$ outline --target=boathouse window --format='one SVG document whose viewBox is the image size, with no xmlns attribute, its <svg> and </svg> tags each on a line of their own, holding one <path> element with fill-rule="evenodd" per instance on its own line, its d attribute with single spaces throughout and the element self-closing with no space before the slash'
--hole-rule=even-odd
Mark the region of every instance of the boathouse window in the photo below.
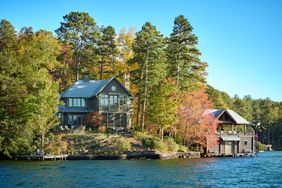
<svg viewBox="0 0 282 188">
<path fill-rule="evenodd" d="M 69 98 L 69 107 L 85 107 L 85 99 L 81 98 Z"/>
<path fill-rule="evenodd" d="M 244 145 L 248 145 L 248 141 L 246 139 L 244 142 Z"/>
</svg>

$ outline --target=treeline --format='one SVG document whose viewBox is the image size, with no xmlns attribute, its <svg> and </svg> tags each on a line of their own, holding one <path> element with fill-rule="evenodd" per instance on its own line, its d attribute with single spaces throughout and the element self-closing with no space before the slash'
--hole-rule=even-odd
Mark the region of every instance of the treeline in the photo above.
<svg viewBox="0 0 282 188">
<path fill-rule="evenodd" d="M 276 127 L 280 130 L 279 118 L 272 120 L 272 108 L 266 104 L 260 103 L 250 99 L 251 102 L 247 103 L 247 99 L 231 98 L 226 94 L 206 85 L 206 70 L 207 64 L 200 59 L 201 53 L 197 47 L 198 39 L 193 32 L 193 28 L 187 19 L 181 15 L 175 18 L 170 37 L 163 36 L 152 23 L 146 22 L 138 33 L 131 29 L 127 31 L 123 28 L 118 35 L 112 26 L 98 26 L 94 19 L 87 13 L 81 12 L 71 12 L 64 16 L 60 26 L 56 31 L 57 37 L 50 32 L 42 30 L 35 32 L 30 28 L 23 28 L 17 33 L 12 25 L 6 20 L 2 20 L 0 24 L 0 80 L 1 84 L 0 93 L 1 110 L 0 125 L 0 151 L 6 155 L 21 153 L 32 153 L 36 149 L 44 146 L 43 139 L 50 128 L 56 125 L 57 120 L 55 116 L 59 100 L 59 94 L 76 81 L 86 75 L 93 79 L 105 79 L 115 76 L 129 88 L 135 97 L 132 124 L 135 129 L 148 132 L 152 134 L 159 135 L 161 139 L 165 136 L 174 138 L 177 142 L 190 147 L 205 147 L 205 134 L 214 132 L 216 126 L 211 117 L 203 116 L 205 109 L 214 107 L 234 109 L 253 123 L 261 122 L 261 126 Z M 281 102 L 278 114 L 281 120 Z M 265 113 L 269 113 L 266 119 Z M 275 102 L 269 101 L 271 105 Z M 277 139 L 279 135 L 273 138 Z"/>
<path fill-rule="evenodd" d="M 248 121 L 252 123 L 252 128 L 256 131 L 258 140 L 265 144 L 272 144 L 275 146 L 282 147 L 282 102 L 274 102 L 268 98 L 264 99 L 253 99 L 249 94 L 240 99 L 237 95 L 231 98 L 227 93 L 220 91 L 216 89 L 211 86 L 208 86 L 207 91 L 209 98 L 213 103 L 216 109 L 217 108 L 232 109 L 239 113 L 243 117 L 247 119 Z"/>
</svg>

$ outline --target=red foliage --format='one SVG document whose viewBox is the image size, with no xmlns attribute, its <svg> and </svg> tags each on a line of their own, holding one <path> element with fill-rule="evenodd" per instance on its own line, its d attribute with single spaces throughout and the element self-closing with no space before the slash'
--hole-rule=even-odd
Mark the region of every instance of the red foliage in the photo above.
<svg viewBox="0 0 282 188">
<path fill-rule="evenodd" d="M 206 109 L 212 108 L 212 103 L 208 99 L 208 95 L 202 90 L 199 91 L 188 92 L 182 93 L 180 105 L 178 109 L 178 113 L 179 121 L 177 126 L 178 132 L 183 140 L 183 143 L 188 146 L 196 146 L 194 145 L 205 147 L 207 146 L 207 135 L 215 135 L 217 127 L 217 123 L 214 118 L 214 117 L 206 113 Z"/>
<path fill-rule="evenodd" d="M 92 126 L 93 126 L 94 129 L 98 127 L 102 126 L 103 118 L 103 116 L 98 112 L 91 112 L 93 113 L 89 113 L 86 117 L 86 123 Z"/>
</svg>

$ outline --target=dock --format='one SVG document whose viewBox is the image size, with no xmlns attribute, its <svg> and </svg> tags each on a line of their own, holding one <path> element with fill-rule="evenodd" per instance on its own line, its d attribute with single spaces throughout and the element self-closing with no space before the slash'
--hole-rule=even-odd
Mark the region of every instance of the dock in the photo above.
<svg viewBox="0 0 282 188">
<path fill-rule="evenodd" d="M 67 160 L 68 155 L 53 155 L 50 154 L 46 155 L 18 155 L 13 158 L 16 160 L 25 160 L 32 161 L 30 160 L 37 161 L 35 160 L 39 161 L 52 160 L 56 161 L 57 160 Z"/>
</svg>

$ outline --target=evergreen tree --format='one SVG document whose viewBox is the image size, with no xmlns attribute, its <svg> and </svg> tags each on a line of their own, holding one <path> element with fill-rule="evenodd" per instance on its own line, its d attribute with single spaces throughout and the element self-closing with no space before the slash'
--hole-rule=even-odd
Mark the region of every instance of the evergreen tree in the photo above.
<svg viewBox="0 0 282 188">
<path fill-rule="evenodd" d="M 198 43 L 198 39 L 193 33 L 192 35 L 193 28 L 188 21 L 184 16 L 180 15 L 181 16 L 176 17 L 174 23 L 173 31 L 169 39 L 167 49 L 167 56 L 169 75 L 177 80 L 177 84 L 179 85 L 182 90 L 187 90 L 189 87 L 193 89 L 203 85 L 206 81 L 206 71 L 207 63 L 202 62 L 199 58 L 201 54 L 199 50 L 198 50 L 196 46 Z"/>
<path fill-rule="evenodd" d="M 116 35 L 115 30 L 112 26 L 108 26 L 108 27 L 102 29 L 102 37 L 100 41 L 98 43 L 98 47 L 99 45 L 98 51 L 100 67 L 99 75 L 100 79 L 109 78 L 107 77 L 111 76 L 115 75 L 116 71 L 116 67 L 117 55 L 118 52 L 116 46 L 116 40 L 115 42 Z M 106 72 L 106 76 L 104 75 Z"/>
<path fill-rule="evenodd" d="M 139 118 L 140 109 L 142 113 L 141 118 L 141 127 L 143 131 L 145 124 L 145 116 L 147 104 L 148 94 L 149 89 L 158 84 L 161 79 L 165 77 L 166 71 L 164 55 L 164 38 L 156 28 L 155 26 L 148 22 L 146 22 L 140 31 L 136 33 L 136 37 L 135 41 L 133 45 L 133 51 L 135 55 L 133 62 L 138 62 L 139 68 L 134 71 L 135 77 L 133 79 L 137 84 L 139 88 L 138 95 L 138 102 L 137 119 Z M 141 100 L 142 102 L 142 110 L 141 107 Z M 137 124 L 140 122 L 137 120 Z"/>
<path fill-rule="evenodd" d="M 9 21 L 8 21 L 4 19 L 0 21 L 0 50 L 2 50 L 6 47 L 13 46 L 16 40 L 16 32 L 14 28 Z"/>
<path fill-rule="evenodd" d="M 170 127 L 175 124 L 176 124 L 177 120 L 178 96 L 178 87 L 173 79 L 165 79 L 165 80 L 161 80 L 158 86 L 153 88 L 148 101 L 149 105 L 148 106 L 148 120 L 149 124 L 156 125 L 159 127 L 159 135 L 162 140 L 163 140 L 163 134 L 164 130 Z"/>
<path fill-rule="evenodd" d="M 58 37 L 62 42 L 71 46 L 73 50 L 74 62 L 75 60 L 76 80 L 80 79 L 79 78 L 79 71 L 82 70 L 86 72 L 89 70 L 83 70 L 87 67 L 87 63 L 92 59 L 92 63 L 96 63 L 95 57 L 97 52 L 98 41 L 100 37 L 100 31 L 96 24 L 95 20 L 87 13 L 83 12 L 71 12 L 64 16 L 64 22 L 61 22 L 61 26 L 55 32 L 57 33 Z M 80 66 L 82 62 L 84 65 Z"/>
</svg>

